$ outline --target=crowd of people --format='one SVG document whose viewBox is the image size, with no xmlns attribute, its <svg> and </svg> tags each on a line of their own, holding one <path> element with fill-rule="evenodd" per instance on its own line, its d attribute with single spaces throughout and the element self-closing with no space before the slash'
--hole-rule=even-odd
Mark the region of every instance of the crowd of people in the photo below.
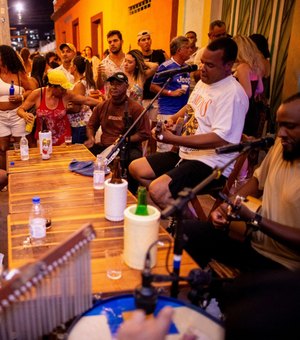
<svg viewBox="0 0 300 340">
<path fill-rule="evenodd" d="M 128 130 L 135 120 L 143 114 L 126 140 L 125 165 L 130 190 L 135 194 L 138 184 L 145 186 L 151 199 L 160 209 L 164 209 L 178 197 L 178 193 L 186 187 L 192 188 L 209 176 L 214 168 L 224 166 L 232 158 L 233 154 L 216 154 L 215 149 L 231 143 L 240 143 L 243 134 L 255 138 L 262 137 L 262 104 L 266 104 L 269 96 L 270 54 L 265 37 L 258 34 L 229 36 L 224 22 L 217 20 L 209 24 L 209 44 L 201 48 L 197 46 L 197 35 L 193 30 L 170 41 L 170 57 L 163 49 L 152 49 L 152 33 L 147 30 L 137 33 L 137 43 L 140 49 L 133 49 L 125 53 L 123 49 L 123 35 L 118 29 L 107 32 L 108 53 L 101 61 L 88 45 L 79 53 L 72 43 L 66 42 L 59 45 L 59 53 L 49 52 L 44 56 L 39 54 L 30 59 L 30 52 L 25 48 L 18 54 L 10 46 L 0 45 L 0 184 L 2 188 L 7 184 L 6 167 L 6 151 L 10 148 L 11 137 L 16 141 L 27 134 L 31 145 L 35 145 L 43 118 L 52 133 L 53 145 L 63 144 L 65 136 L 71 134 L 73 143 L 83 143 L 96 155 L 115 143 Z M 253 277 L 264 270 L 300 271 L 300 233 L 298 221 L 298 211 L 300 204 L 300 94 L 296 93 L 284 101 L 277 111 L 276 117 L 278 128 L 275 144 L 268 152 L 265 158 L 253 174 L 231 199 L 232 203 L 224 203 L 211 213 L 209 221 L 199 221 L 190 205 L 186 206 L 183 213 L 186 240 L 185 249 L 203 269 L 213 257 L 239 268 L 242 273 L 252 273 Z M 238 201 L 238 218 L 246 222 L 247 236 L 243 243 L 229 238 L 230 210 Z M 259 213 L 250 211 L 239 197 L 260 196 L 262 204 Z M 159 73 L 173 70 L 192 64 L 197 65 L 197 70 L 163 77 Z M 232 163 L 216 181 L 220 185 L 224 185 L 233 168 Z M 172 313 L 167 309 L 162 315 L 167 321 L 161 325 L 161 331 L 164 336 Z M 35 129 L 30 133 L 25 132 L 25 124 L 35 122 Z M 184 122 L 180 133 L 175 127 L 179 119 Z M 158 119 L 162 124 L 159 136 L 155 128 Z M 13 95 L 8 95 L 12 81 L 16 90 Z M 144 141 L 149 141 L 148 150 L 143 150 Z M 101 135 L 99 140 L 95 137 L 101 127 Z M 142 315 L 135 319 L 144 320 Z M 158 100 L 152 101 L 158 93 Z"/>
</svg>

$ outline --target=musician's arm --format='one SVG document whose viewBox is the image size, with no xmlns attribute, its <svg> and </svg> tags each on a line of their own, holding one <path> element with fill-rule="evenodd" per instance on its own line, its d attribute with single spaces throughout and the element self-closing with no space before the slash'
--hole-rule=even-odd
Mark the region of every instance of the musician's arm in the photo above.
<svg viewBox="0 0 300 340">
<path fill-rule="evenodd" d="M 257 226 L 257 227 L 261 232 L 267 235 L 273 239 L 287 246 L 295 249 L 299 249 L 300 245 L 300 230 L 297 228 L 290 227 L 273 221 L 262 216 Z M 248 221 L 252 221 L 256 219 L 256 213 L 247 208 L 243 203 L 240 210 L 239 209 L 239 214 L 242 220 Z"/>
</svg>

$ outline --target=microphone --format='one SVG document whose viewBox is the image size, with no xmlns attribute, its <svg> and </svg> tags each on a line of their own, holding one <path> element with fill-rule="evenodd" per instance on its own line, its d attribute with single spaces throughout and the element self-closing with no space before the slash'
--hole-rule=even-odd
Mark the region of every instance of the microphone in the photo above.
<svg viewBox="0 0 300 340">
<path fill-rule="evenodd" d="M 153 275 L 151 273 L 151 264 L 150 251 L 153 246 L 150 246 L 146 254 L 144 268 L 142 272 L 142 282 L 141 286 L 137 287 L 134 292 L 135 305 L 137 309 L 143 309 L 147 315 L 153 313 L 155 309 L 157 303 L 158 295 L 156 288 L 152 286 L 153 279 Z"/>
<path fill-rule="evenodd" d="M 224 154 L 243 151 L 246 147 L 250 149 L 255 148 L 260 148 L 269 147 L 273 145 L 274 143 L 274 138 L 272 137 L 265 137 L 251 141 L 241 142 L 237 144 L 228 144 L 228 145 L 216 148 L 215 151 L 218 154 Z"/>
<path fill-rule="evenodd" d="M 196 71 L 198 68 L 198 66 L 193 64 L 194 65 L 187 65 L 180 68 L 163 71 L 155 74 L 155 78 L 167 78 L 172 77 L 178 74 L 188 72 L 188 73 Z"/>
</svg>

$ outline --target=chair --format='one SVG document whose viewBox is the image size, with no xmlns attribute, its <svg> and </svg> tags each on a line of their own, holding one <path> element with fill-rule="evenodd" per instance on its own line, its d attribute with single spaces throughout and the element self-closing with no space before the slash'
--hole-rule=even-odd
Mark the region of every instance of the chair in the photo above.
<svg viewBox="0 0 300 340">
<path fill-rule="evenodd" d="M 90 260 L 90 243 L 95 236 L 95 232 L 91 224 L 87 224 L 72 235 L 62 244 L 54 248 L 34 263 L 27 264 L 18 269 L 11 270 L 1 282 L 0 297 L 0 339 L 38 339 L 50 333 L 53 329 L 89 309 L 92 305 L 91 271 Z"/>
<path fill-rule="evenodd" d="M 234 165 L 233 169 L 228 178 L 224 186 L 225 187 L 215 187 L 209 191 L 203 192 L 200 194 L 209 194 L 215 198 L 214 203 L 209 212 L 208 215 L 205 213 L 199 201 L 199 197 L 194 197 L 191 201 L 192 206 L 194 209 L 199 219 L 204 221 L 208 220 L 210 214 L 218 205 L 222 203 L 222 198 L 218 195 L 219 191 L 225 195 L 229 195 L 230 191 L 232 190 L 233 186 L 236 182 L 246 160 L 248 158 L 249 152 L 246 152 L 240 156 L 236 161 Z"/>
</svg>

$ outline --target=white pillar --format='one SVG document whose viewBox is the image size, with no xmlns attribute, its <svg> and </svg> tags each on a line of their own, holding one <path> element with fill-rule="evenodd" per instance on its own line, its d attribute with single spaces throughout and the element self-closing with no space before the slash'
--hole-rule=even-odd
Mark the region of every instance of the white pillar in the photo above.
<svg viewBox="0 0 300 340">
<path fill-rule="evenodd" d="M 7 0 L 0 0 L 0 44 L 3 45 L 3 44 L 8 45 L 10 46 L 11 44 L 10 29 L 8 11 Z"/>
</svg>

